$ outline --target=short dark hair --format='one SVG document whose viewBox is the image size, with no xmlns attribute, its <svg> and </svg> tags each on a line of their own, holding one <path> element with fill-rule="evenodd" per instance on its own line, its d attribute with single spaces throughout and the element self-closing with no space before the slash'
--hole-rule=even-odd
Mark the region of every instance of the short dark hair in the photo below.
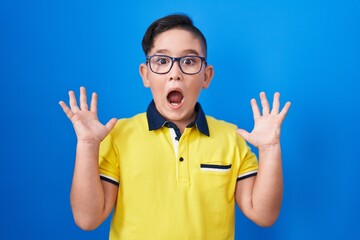
<svg viewBox="0 0 360 240">
<path fill-rule="evenodd" d="M 142 41 L 142 47 L 145 54 L 147 56 L 153 46 L 155 37 L 161 33 L 171 29 L 177 28 L 189 31 L 194 34 L 195 37 L 199 38 L 204 51 L 205 58 L 207 54 L 207 45 L 206 40 L 204 36 L 200 30 L 196 27 L 195 27 L 191 18 L 184 14 L 171 14 L 173 15 L 168 15 L 159 19 L 155 21 L 149 26 L 144 35 Z"/>
</svg>

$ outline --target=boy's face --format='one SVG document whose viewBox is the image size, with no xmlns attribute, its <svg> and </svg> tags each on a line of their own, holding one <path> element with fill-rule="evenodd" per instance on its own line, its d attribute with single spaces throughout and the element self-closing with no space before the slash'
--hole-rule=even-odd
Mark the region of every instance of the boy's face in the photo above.
<svg viewBox="0 0 360 240">
<path fill-rule="evenodd" d="M 205 66 L 204 62 L 200 72 L 193 75 L 184 74 L 179 67 L 179 62 L 174 62 L 170 71 L 165 74 L 158 74 L 151 71 L 149 64 L 140 64 L 140 74 L 143 80 L 144 86 L 150 88 L 155 102 L 156 108 L 163 117 L 169 121 L 179 124 L 187 124 L 195 119 L 194 107 L 198 99 L 201 89 L 208 87 L 213 76 L 213 70 L 212 66 Z M 166 55 L 172 57 L 195 56 L 205 56 L 200 40 L 187 30 L 177 29 L 172 29 L 159 34 L 154 40 L 154 45 L 148 56 L 159 55 Z"/>
</svg>

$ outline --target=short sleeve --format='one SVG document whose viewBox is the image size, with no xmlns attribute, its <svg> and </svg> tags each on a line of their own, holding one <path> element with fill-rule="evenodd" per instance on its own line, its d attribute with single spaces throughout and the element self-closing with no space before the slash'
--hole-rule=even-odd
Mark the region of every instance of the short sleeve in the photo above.
<svg viewBox="0 0 360 240">
<path fill-rule="evenodd" d="M 100 178 L 105 181 L 107 181 L 116 185 L 119 186 L 119 170 L 118 155 L 113 143 L 113 137 L 111 133 L 109 133 L 101 143 L 100 145 L 99 156 L 99 170 Z"/>
<path fill-rule="evenodd" d="M 240 165 L 239 170 L 237 176 L 237 181 L 239 181 L 245 179 L 249 177 L 256 176 L 258 171 L 258 163 L 256 155 L 252 152 L 250 147 L 249 147 L 244 139 L 240 136 L 238 136 L 238 143 L 240 159 Z"/>
</svg>

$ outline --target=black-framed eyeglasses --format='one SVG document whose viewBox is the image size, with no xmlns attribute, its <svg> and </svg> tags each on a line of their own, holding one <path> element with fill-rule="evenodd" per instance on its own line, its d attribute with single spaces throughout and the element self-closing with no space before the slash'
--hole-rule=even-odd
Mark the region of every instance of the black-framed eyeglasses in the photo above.
<svg viewBox="0 0 360 240">
<path fill-rule="evenodd" d="M 207 64 L 206 62 L 206 58 L 198 56 L 185 56 L 176 58 L 165 55 L 155 55 L 151 56 L 147 56 L 146 59 L 146 63 L 149 63 L 150 68 L 152 72 L 159 74 L 165 74 L 169 73 L 172 68 L 175 61 L 179 63 L 180 70 L 185 74 L 192 75 L 199 73 L 202 69 L 203 63 Z"/>
</svg>

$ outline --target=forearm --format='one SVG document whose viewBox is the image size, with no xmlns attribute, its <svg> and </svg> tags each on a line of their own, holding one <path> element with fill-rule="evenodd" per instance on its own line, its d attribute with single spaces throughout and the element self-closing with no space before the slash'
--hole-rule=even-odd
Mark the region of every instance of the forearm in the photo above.
<svg viewBox="0 0 360 240">
<path fill-rule="evenodd" d="M 96 228 L 103 220 L 104 208 L 104 192 L 99 175 L 98 164 L 99 144 L 77 142 L 76 159 L 70 198 L 74 218 L 78 226 L 87 230 Z"/>
<path fill-rule="evenodd" d="M 255 221 L 260 221 L 260 225 L 270 225 L 274 223 L 277 218 L 280 211 L 282 201 L 283 189 L 283 185 L 282 164 L 280 143 L 278 144 L 265 146 L 259 149 L 259 168 L 252 194 L 253 216 Z"/>
</svg>

